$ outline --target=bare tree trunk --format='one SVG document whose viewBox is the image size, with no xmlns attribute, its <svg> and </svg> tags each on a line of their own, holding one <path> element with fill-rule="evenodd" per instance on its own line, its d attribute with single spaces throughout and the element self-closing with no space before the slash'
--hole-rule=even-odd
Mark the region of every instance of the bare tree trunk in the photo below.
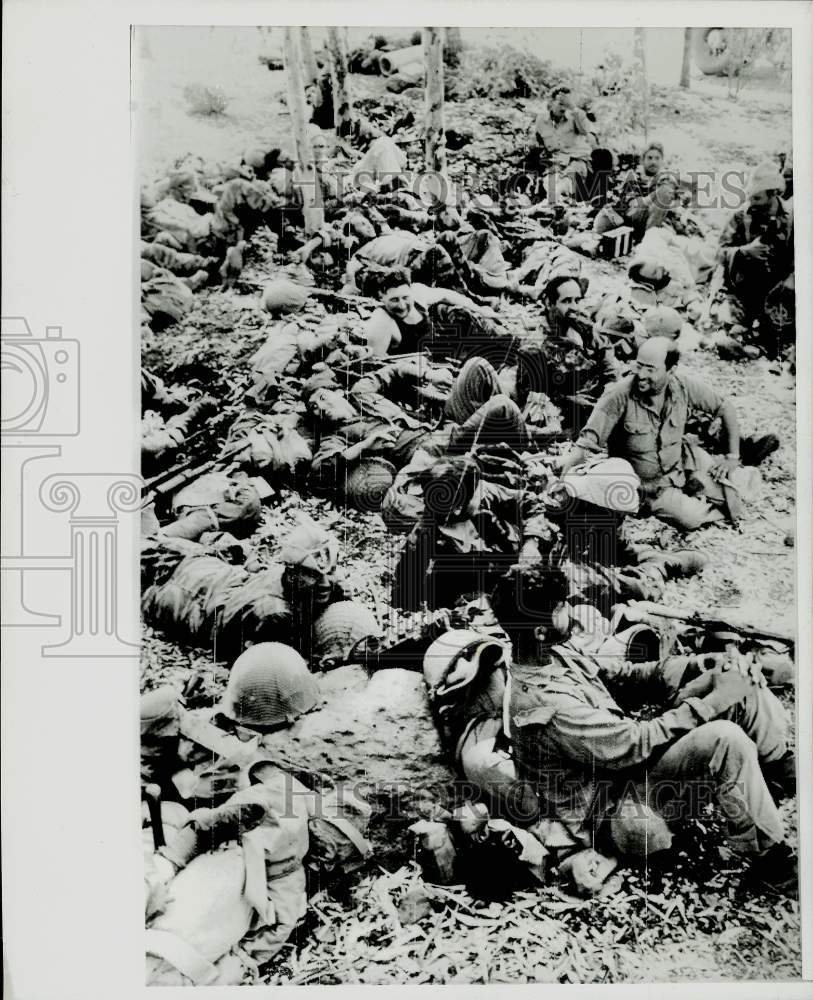
<svg viewBox="0 0 813 1000">
<path fill-rule="evenodd" d="M 638 27 L 634 28 L 634 55 L 636 62 L 636 71 L 638 78 L 638 83 L 641 95 L 645 138 L 648 142 L 649 106 L 649 90 L 647 77 L 646 54 L 646 29 Z"/>
<path fill-rule="evenodd" d="M 690 89 L 690 83 L 691 50 L 692 44 L 692 29 L 688 27 L 684 29 L 684 42 L 680 82 L 680 86 L 685 89 Z"/>
<path fill-rule="evenodd" d="M 327 32 L 327 44 L 330 60 L 334 115 L 334 124 L 337 136 L 348 135 L 350 122 L 352 118 L 352 99 L 348 84 L 348 61 L 347 50 L 340 29 L 335 27 L 328 27 Z"/>
<path fill-rule="evenodd" d="M 451 67 L 455 67 L 459 64 L 460 56 L 463 46 L 461 31 L 460 27 L 445 27 L 445 33 L 444 44 L 446 64 Z"/>
<path fill-rule="evenodd" d="M 446 171 L 446 151 L 444 121 L 444 78 L 443 55 L 443 29 L 434 27 L 423 28 L 422 38 L 424 51 L 425 71 L 425 121 L 424 125 L 425 167 L 427 171 L 445 175 Z"/>
<path fill-rule="evenodd" d="M 302 57 L 302 64 L 305 75 L 305 83 L 316 82 L 319 77 L 319 73 L 316 61 L 313 52 L 310 32 L 310 28 L 305 25 L 300 28 L 300 42 Z"/>
<path fill-rule="evenodd" d="M 287 77 L 288 103 L 296 151 L 297 169 L 295 185 L 303 197 L 303 212 L 306 234 L 311 235 L 324 224 L 324 211 L 321 187 L 314 167 L 312 149 L 307 130 L 307 118 L 302 65 L 297 33 L 294 28 L 284 27 L 284 59 Z"/>
</svg>

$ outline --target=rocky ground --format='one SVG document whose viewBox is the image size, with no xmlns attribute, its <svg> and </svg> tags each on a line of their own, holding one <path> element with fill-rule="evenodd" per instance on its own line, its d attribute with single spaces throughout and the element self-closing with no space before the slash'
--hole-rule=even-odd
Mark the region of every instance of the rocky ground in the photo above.
<svg viewBox="0 0 813 1000">
<path fill-rule="evenodd" d="M 565 902 L 552 891 L 516 895 L 510 904 L 482 906 L 460 888 L 425 887 L 408 853 L 388 853 L 345 901 L 321 893 L 313 901 L 307 928 L 283 952 L 265 983 L 617 982 L 692 979 L 790 979 L 800 976 L 799 906 L 787 898 L 735 898 L 738 864 L 727 853 L 713 816 L 682 843 L 676 869 L 662 878 L 644 870 L 623 872 L 612 895 L 586 903 Z M 713 526 L 682 539 L 655 520 L 637 522 L 636 533 L 665 548 L 689 545 L 712 557 L 702 576 L 668 584 L 667 600 L 688 610 L 717 610 L 773 630 L 793 632 L 795 617 L 795 381 L 786 368 L 760 361 L 736 364 L 698 350 L 684 362 L 736 402 L 744 434 L 775 432 L 783 446 L 762 465 L 763 488 L 739 529 Z M 140 131 L 142 176 L 150 180 L 176 158 L 190 151 L 210 162 L 235 160 L 247 147 L 287 137 L 288 121 L 278 100 L 282 75 L 245 62 L 240 92 L 223 120 L 189 117 L 180 98 L 183 67 L 152 75 L 144 92 Z M 224 401 L 247 372 L 247 359 L 265 338 L 256 292 L 274 265 L 270 246 L 260 233 L 251 247 L 242 285 L 234 291 L 203 290 L 191 312 L 179 324 L 143 340 L 143 364 L 173 382 L 197 378 Z M 790 103 L 782 93 L 743 93 L 735 105 L 720 94 L 658 88 L 653 98 L 650 137 L 658 136 L 681 166 L 747 168 L 789 143 Z M 279 488 L 253 541 L 269 557 L 296 507 L 303 506 L 342 538 L 342 564 L 359 597 L 385 619 L 389 577 L 397 544 L 377 515 L 363 515 Z M 203 694 L 215 699 L 224 687 L 228 668 L 207 652 L 183 648 L 145 627 L 142 662 L 142 689 L 184 681 L 193 668 L 203 676 Z M 491 138 L 495 159 L 511 138 L 499 121 L 529 119 L 532 102 L 482 101 L 449 106 L 449 122 L 480 123 L 479 138 Z M 399 699 L 409 706 L 418 695 L 419 676 L 398 671 Z M 598 281 L 620 282 L 621 267 L 586 263 Z M 358 93 L 375 93 L 381 81 L 368 77 L 357 79 Z M 793 804 L 782 807 L 791 837 L 796 826 Z M 720 214 L 710 211 L 708 222 L 716 225 Z M 344 678 L 350 690 L 359 678 Z"/>
</svg>

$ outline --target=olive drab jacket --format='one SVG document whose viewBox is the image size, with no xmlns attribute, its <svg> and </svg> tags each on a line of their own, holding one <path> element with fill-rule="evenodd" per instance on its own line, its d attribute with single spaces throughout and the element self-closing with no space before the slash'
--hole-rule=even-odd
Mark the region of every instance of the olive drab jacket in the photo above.
<svg viewBox="0 0 813 1000">
<path fill-rule="evenodd" d="M 512 750 L 519 780 L 530 782 L 550 811 L 550 816 L 563 823 L 576 843 L 591 846 L 594 827 L 614 802 L 617 783 L 625 776 L 634 777 L 640 765 L 681 736 L 707 721 L 705 707 L 698 698 L 691 697 L 654 719 L 637 721 L 625 713 L 602 680 L 603 664 L 596 657 L 580 653 L 569 646 L 553 646 L 549 663 L 529 666 L 513 663 L 511 670 L 511 690 L 509 710 Z M 661 664 L 624 664 L 610 680 L 652 692 L 673 694 L 680 686 L 687 659 L 672 656 Z"/>
<path fill-rule="evenodd" d="M 640 479 L 645 493 L 668 486 L 681 487 L 687 482 L 683 446 L 687 420 L 691 411 L 699 410 L 714 418 L 719 414 L 724 401 L 717 391 L 692 376 L 680 371 L 673 371 L 666 385 L 661 409 L 635 393 L 635 376 L 627 376 L 607 389 L 597 403 L 576 444 L 590 453 L 607 451 L 610 456 L 627 459 Z"/>
</svg>

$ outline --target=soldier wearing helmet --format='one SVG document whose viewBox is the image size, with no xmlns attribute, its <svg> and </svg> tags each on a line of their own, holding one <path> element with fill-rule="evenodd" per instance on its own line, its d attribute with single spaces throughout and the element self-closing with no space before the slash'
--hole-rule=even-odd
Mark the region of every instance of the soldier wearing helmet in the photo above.
<svg viewBox="0 0 813 1000">
<path fill-rule="evenodd" d="M 181 801 L 194 806 L 198 801 L 209 805 L 221 803 L 236 790 L 249 784 L 247 771 L 262 752 L 262 734 L 293 725 L 300 716 L 314 708 L 318 700 L 318 686 L 305 661 L 295 649 L 282 643 L 266 642 L 251 647 L 238 657 L 231 669 L 226 689 L 219 704 L 209 710 L 188 710 L 174 688 L 166 686 L 142 696 L 141 719 L 142 782 L 158 784 L 163 799 Z"/>
<path fill-rule="evenodd" d="M 518 785 L 503 723 L 507 672 L 510 650 L 505 639 L 470 629 L 454 629 L 440 635 L 426 652 L 423 665 L 424 677 L 433 714 L 443 742 L 458 771 L 498 813 L 508 813 L 511 819 L 520 820 L 524 811 L 526 821 L 535 817 L 537 803 L 534 795 L 529 803 L 524 801 L 527 787 Z"/>
<path fill-rule="evenodd" d="M 297 637 L 300 652 L 310 662 L 313 649 L 313 629 L 316 621 L 329 605 L 337 601 L 347 600 L 348 596 L 337 578 L 339 547 L 337 538 L 301 512 L 298 523 L 284 539 L 279 557 L 284 566 L 281 579 L 283 595 L 293 611 L 293 635 Z"/>
</svg>

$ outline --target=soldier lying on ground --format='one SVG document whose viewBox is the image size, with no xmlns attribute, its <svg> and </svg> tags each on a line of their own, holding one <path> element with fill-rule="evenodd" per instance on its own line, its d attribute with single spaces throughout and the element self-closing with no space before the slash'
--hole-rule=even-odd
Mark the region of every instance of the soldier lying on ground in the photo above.
<svg viewBox="0 0 813 1000">
<path fill-rule="evenodd" d="M 170 787 L 189 801 L 225 802 L 217 808 L 196 808 L 173 836 L 148 859 L 148 983 L 164 985 L 239 983 L 242 971 L 270 961 L 290 937 L 307 912 L 307 872 L 315 874 L 314 890 L 357 868 L 371 852 L 363 835 L 371 810 L 346 789 L 339 796 L 303 785 L 294 775 L 279 767 L 262 746 L 262 734 L 290 726 L 300 714 L 313 708 L 317 700 L 316 683 L 295 651 L 274 642 L 254 647 L 234 663 L 223 699 L 213 714 L 219 725 L 184 710 L 172 689 L 162 688 L 142 698 L 142 779 L 163 779 L 173 766 L 168 747 L 176 742 L 179 762 L 189 764 L 196 753 L 199 761 L 194 772 L 188 766 L 172 775 Z M 238 841 L 225 850 L 209 853 L 228 841 Z"/>
<path fill-rule="evenodd" d="M 283 540 L 277 558 L 265 565 L 254 561 L 251 571 L 218 558 L 216 549 L 183 536 L 165 538 L 159 533 L 149 542 L 159 562 L 163 555 L 172 568 L 168 575 L 152 580 L 144 590 L 142 606 L 146 621 L 180 639 L 209 649 L 214 645 L 223 657 L 238 653 L 248 643 L 277 637 L 293 644 L 310 661 L 313 650 L 315 624 L 328 606 L 348 598 L 338 574 L 338 544 L 335 537 L 302 513 L 298 523 Z M 202 539 L 218 524 L 211 508 L 199 508 L 181 519 Z"/>
</svg>

